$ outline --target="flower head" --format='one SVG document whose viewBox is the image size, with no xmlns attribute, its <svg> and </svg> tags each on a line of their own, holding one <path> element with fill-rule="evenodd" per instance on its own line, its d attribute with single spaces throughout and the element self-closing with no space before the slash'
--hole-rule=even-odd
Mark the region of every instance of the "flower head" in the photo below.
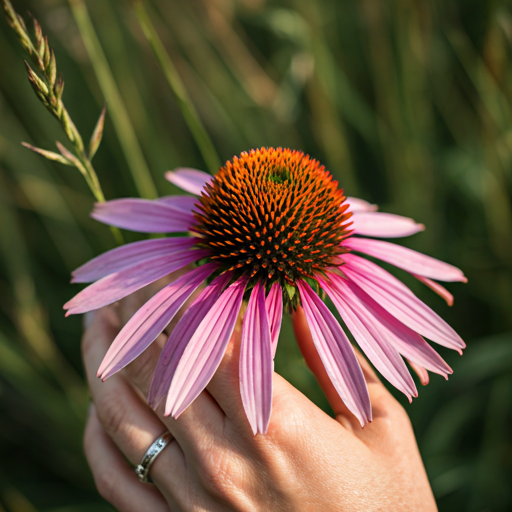
<svg viewBox="0 0 512 512">
<path fill-rule="evenodd" d="M 364 237 L 399 237 L 412 235 L 425 228 L 411 219 L 379 212 L 367 202 L 345 196 L 325 167 L 301 152 L 284 149 L 262 148 L 233 158 L 212 177 L 195 169 L 180 169 L 166 174 L 169 181 L 200 197 L 170 196 L 156 200 L 122 199 L 96 205 L 92 217 L 113 226 L 144 232 L 190 232 L 191 236 L 147 240 L 111 250 L 74 271 L 74 282 L 94 282 L 64 306 L 70 314 L 93 310 L 113 302 L 177 269 L 196 263 L 195 267 L 154 295 L 123 328 L 111 346 L 97 373 L 103 380 L 126 366 L 152 343 L 196 289 L 206 280 L 207 285 L 180 319 L 162 351 L 147 400 L 154 407 L 165 399 L 165 413 L 178 417 L 204 389 L 221 363 L 245 298 L 248 302 L 243 321 L 240 355 L 240 390 L 245 411 L 254 433 L 266 433 L 271 413 L 273 364 L 283 312 L 303 307 L 316 349 L 337 392 L 362 425 L 371 420 L 371 408 L 366 384 L 353 348 L 341 326 L 319 296 L 320 289 L 328 295 L 362 350 L 383 376 L 411 400 L 418 392 L 403 359 L 407 360 L 426 384 L 429 370 L 447 377 L 451 369 L 421 336 L 460 352 L 465 345 L 459 336 L 399 280 L 374 263 L 353 253 L 367 254 L 406 270 L 451 303 L 452 295 L 436 281 L 466 281 L 462 272 L 453 266 L 391 243 Z"/>
<path fill-rule="evenodd" d="M 314 279 L 317 272 L 324 274 L 329 266 L 339 266 L 341 262 L 335 257 L 347 251 L 342 245 L 342 240 L 348 236 L 351 213 L 342 191 L 329 173 L 319 163 L 300 152 L 270 148 L 243 154 L 221 168 L 212 181 L 206 185 L 197 205 L 198 212 L 194 214 L 197 223 L 190 229 L 201 237 L 200 246 L 209 249 L 211 259 L 218 262 L 221 269 L 232 271 L 237 275 L 250 277 L 254 282 L 295 286 L 299 279 L 310 278 Z"/>
</svg>

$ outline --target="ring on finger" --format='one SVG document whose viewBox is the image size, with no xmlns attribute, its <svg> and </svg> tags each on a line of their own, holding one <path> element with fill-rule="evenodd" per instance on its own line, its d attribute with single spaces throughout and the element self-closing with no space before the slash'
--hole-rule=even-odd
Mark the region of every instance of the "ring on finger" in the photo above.
<svg viewBox="0 0 512 512">
<path fill-rule="evenodd" d="M 152 464 L 156 458 L 172 439 L 172 436 L 170 432 L 166 432 L 156 440 L 151 445 L 146 452 L 141 462 L 135 469 L 136 474 L 142 482 L 151 483 L 149 476 L 149 470 Z"/>
</svg>

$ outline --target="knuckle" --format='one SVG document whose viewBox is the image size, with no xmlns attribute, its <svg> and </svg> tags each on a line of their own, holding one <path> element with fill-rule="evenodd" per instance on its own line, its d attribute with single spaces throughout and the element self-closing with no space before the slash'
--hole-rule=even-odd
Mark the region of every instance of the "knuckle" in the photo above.
<svg viewBox="0 0 512 512">
<path fill-rule="evenodd" d="M 240 465 L 233 454 L 220 450 L 212 450 L 204 455 L 202 462 L 202 469 L 199 476 L 204 489 L 211 495 L 225 499 L 229 498 L 233 494 L 234 490 L 239 488 L 241 471 Z"/>
<path fill-rule="evenodd" d="M 122 402 L 110 394 L 105 394 L 99 401 L 97 405 L 97 412 L 99 421 L 108 435 L 113 438 L 119 434 L 125 423 L 126 413 L 126 409 Z"/>
<path fill-rule="evenodd" d="M 107 468 L 101 468 L 97 473 L 93 475 L 95 484 L 99 494 L 107 501 L 111 503 L 115 501 L 116 493 L 118 487 L 117 485 L 115 472 Z"/>
<path fill-rule="evenodd" d="M 303 402 L 282 393 L 275 393 L 273 398 L 272 415 L 268 434 L 268 438 L 276 441 L 285 445 L 292 444 L 302 437 L 303 433 L 308 426 L 310 415 L 303 407 Z"/>
</svg>

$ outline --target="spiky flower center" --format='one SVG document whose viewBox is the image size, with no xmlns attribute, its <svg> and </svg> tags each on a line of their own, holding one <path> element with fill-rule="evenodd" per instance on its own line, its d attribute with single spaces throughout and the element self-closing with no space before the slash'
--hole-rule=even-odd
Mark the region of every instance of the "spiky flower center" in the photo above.
<svg viewBox="0 0 512 512">
<path fill-rule="evenodd" d="M 237 270 L 239 274 L 270 283 L 275 281 L 293 286 L 298 278 L 313 278 L 315 272 L 323 272 L 327 267 L 339 265 L 336 256 L 345 252 L 340 243 L 350 232 L 347 226 L 351 213 L 347 212 L 348 204 L 344 204 L 345 196 L 328 171 L 315 160 L 301 152 L 287 149 L 261 148 L 241 155 L 226 163 L 205 188 L 194 213 L 196 224 L 192 229 L 201 236 L 200 245 L 211 250 L 211 258 L 220 262 L 223 270 Z"/>
</svg>

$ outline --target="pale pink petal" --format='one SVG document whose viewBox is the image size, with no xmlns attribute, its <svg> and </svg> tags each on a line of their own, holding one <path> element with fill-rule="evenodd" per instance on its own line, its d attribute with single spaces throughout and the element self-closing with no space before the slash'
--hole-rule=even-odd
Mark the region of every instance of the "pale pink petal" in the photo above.
<svg viewBox="0 0 512 512">
<path fill-rule="evenodd" d="M 169 323 L 188 298 L 194 291 L 216 268 L 216 264 L 208 263 L 188 272 L 159 291 L 136 312 L 118 334 L 106 354 L 98 370 L 98 376 L 104 380 L 123 368 L 137 357 L 153 342 Z"/>
<path fill-rule="evenodd" d="M 452 328 L 432 310 L 415 296 L 402 282 L 374 263 L 352 254 L 344 254 L 345 265 L 341 267 L 343 273 L 360 287 L 393 316 L 413 330 L 439 344 L 459 351 L 466 346 L 464 342 Z"/>
<path fill-rule="evenodd" d="M 223 357 L 235 326 L 242 302 L 246 284 L 246 280 L 240 280 L 228 287 L 214 305 L 208 312 L 190 340 L 181 358 L 171 383 L 165 407 L 165 415 L 171 414 L 175 419 L 184 411 L 205 388 L 215 373 Z"/>
<path fill-rule="evenodd" d="M 72 282 L 77 283 L 93 282 L 115 272 L 135 265 L 149 259 L 153 259 L 157 257 L 169 255 L 188 250 L 197 242 L 197 238 L 181 237 L 179 238 L 169 238 L 145 240 L 124 245 L 111 250 L 91 260 L 72 272 L 73 277 Z"/>
<path fill-rule="evenodd" d="M 374 337 L 379 337 L 386 340 L 390 344 L 401 354 L 408 359 L 428 369 L 445 377 L 452 373 L 451 369 L 433 348 L 416 332 L 409 328 L 399 321 L 352 281 L 343 279 L 338 274 L 330 274 L 331 286 L 346 303 L 351 307 Z"/>
<path fill-rule="evenodd" d="M 200 295 L 188 309 L 181 318 L 171 333 L 162 351 L 153 376 L 148 396 L 148 404 L 155 409 L 159 404 L 167 395 L 175 372 L 182 355 L 190 340 L 209 311 L 216 302 L 222 293 L 232 277 L 232 272 L 225 272 L 213 280 L 211 284 L 205 288 Z"/>
<path fill-rule="evenodd" d="M 173 171 L 167 171 L 165 174 L 166 179 L 183 190 L 199 196 L 206 183 L 208 183 L 212 180 L 212 176 L 202 171 L 189 168 L 179 168 Z"/>
<path fill-rule="evenodd" d="M 93 211 L 91 217 L 106 224 L 133 231 L 155 233 L 187 232 L 194 221 L 194 217 L 190 212 L 186 212 L 181 209 L 156 200 L 152 200 L 133 198 L 127 199 L 119 199 L 101 203 L 96 203 Z"/>
<path fill-rule="evenodd" d="M 352 197 L 346 197 L 346 201 L 350 206 L 349 211 L 356 212 L 362 211 L 366 211 L 370 212 L 378 210 L 378 206 L 361 199 Z"/>
<path fill-rule="evenodd" d="M 266 306 L 269 320 L 272 343 L 272 358 L 274 358 L 277 347 L 278 340 L 281 327 L 283 312 L 282 290 L 280 285 L 276 282 L 271 288 L 266 299 Z"/>
<path fill-rule="evenodd" d="M 272 388 L 273 364 L 270 329 L 265 302 L 265 288 L 258 282 L 252 291 L 244 318 L 242 332 L 239 369 L 240 381 L 240 391 L 245 412 L 254 434 L 266 434 L 270 419 L 272 404 Z"/>
<path fill-rule="evenodd" d="M 365 314 L 364 308 L 359 301 L 355 301 L 347 292 L 347 288 L 342 279 L 334 280 L 337 276 L 331 275 L 331 281 L 318 277 L 319 283 L 330 297 L 348 328 L 365 354 L 380 373 L 394 386 L 406 395 L 411 402 L 413 396 L 417 396 L 417 391 L 413 380 L 401 356 L 382 330 L 380 325 Z"/>
<path fill-rule="evenodd" d="M 410 236 L 426 229 L 423 224 L 417 224 L 413 219 L 388 213 L 374 212 L 363 212 L 355 212 L 351 219 L 353 223 L 351 227 L 355 234 L 367 236 L 389 238 Z"/>
<path fill-rule="evenodd" d="M 426 369 L 421 366 L 410 361 L 408 361 L 411 367 L 415 372 L 418 376 L 422 385 L 424 386 L 428 385 L 429 381 L 429 375 Z"/>
<path fill-rule="evenodd" d="M 315 346 L 330 379 L 341 398 L 350 411 L 355 415 L 363 426 L 372 419 L 370 400 L 365 380 L 353 348 L 337 321 L 324 303 L 314 292 L 306 282 L 298 280 L 297 284 L 300 294 L 302 304 Z"/>
<path fill-rule="evenodd" d="M 192 196 L 187 196 L 172 195 L 168 196 L 163 196 L 155 200 L 158 202 L 161 202 L 167 205 L 180 210 L 186 213 L 191 213 L 195 205 L 198 201 L 196 197 Z"/>
<path fill-rule="evenodd" d="M 183 267 L 208 255 L 208 251 L 189 249 L 177 255 L 162 256 L 144 261 L 136 265 L 111 274 L 90 285 L 63 306 L 67 311 L 66 315 L 82 313 L 100 308 L 123 298 L 137 290 Z"/>
<path fill-rule="evenodd" d="M 446 301 L 449 306 L 452 306 L 454 299 L 452 294 L 448 290 L 438 283 L 427 278 L 416 274 L 412 274 L 414 277 L 430 288 L 441 297 Z"/>
<path fill-rule="evenodd" d="M 461 270 L 449 264 L 404 247 L 389 242 L 351 237 L 343 242 L 344 246 L 356 251 L 364 253 L 392 264 L 409 272 L 438 280 L 447 281 L 467 281 Z"/>
</svg>

